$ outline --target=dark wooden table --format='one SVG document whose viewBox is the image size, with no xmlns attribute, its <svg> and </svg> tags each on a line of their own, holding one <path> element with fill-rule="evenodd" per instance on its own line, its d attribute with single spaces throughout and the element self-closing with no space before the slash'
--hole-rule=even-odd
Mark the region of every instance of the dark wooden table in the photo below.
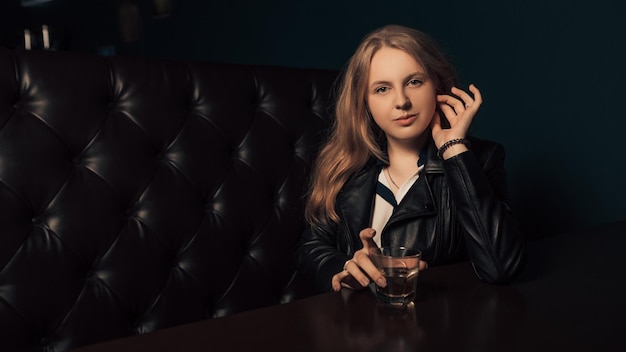
<svg viewBox="0 0 626 352">
<path fill-rule="evenodd" d="M 586 231 L 533 241 L 528 246 L 529 264 L 522 276 L 513 285 L 503 286 L 485 284 L 476 279 L 470 264 L 464 263 L 431 268 L 420 275 L 419 292 L 414 305 L 405 311 L 394 311 L 378 304 L 369 290 L 324 294 L 290 303 L 157 331 L 153 333 L 111 341 L 75 350 L 75 352 L 178 351 L 390 351 L 626 351 L 626 337 L 623 332 L 626 325 L 622 321 L 626 315 L 626 290 L 621 282 L 626 265 L 626 257 L 623 253 L 626 245 L 626 221 Z"/>
</svg>

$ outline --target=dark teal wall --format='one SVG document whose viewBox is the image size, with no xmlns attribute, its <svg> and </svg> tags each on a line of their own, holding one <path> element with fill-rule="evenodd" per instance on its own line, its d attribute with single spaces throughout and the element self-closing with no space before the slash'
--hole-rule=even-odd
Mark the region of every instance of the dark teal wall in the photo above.
<svg viewBox="0 0 626 352">
<path fill-rule="evenodd" d="M 73 35 L 73 50 L 96 51 L 99 46 L 115 45 L 118 53 L 179 59 L 340 69 L 365 33 L 386 23 L 399 23 L 424 30 L 439 40 L 458 68 L 463 86 L 473 81 L 482 89 L 485 103 L 473 126 L 473 134 L 504 143 L 507 150 L 511 193 L 519 219 L 530 237 L 551 234 L 626 218 L 626 67 L 626 5 L 616 0 L 578 1 L 559 1 L 531 0 L 522 2 L 449 0 L 445 1 L 339 1 L 335 0 L 275 1 L 244 1 L 172 0 L 173 10 L 170 18 L 152 19 L 150 0 L 125 1 L 101 0 L 84 1 L 60 0 L 57 4 L 28 12 L 27 21 L 34 24 L 44 21 L 69 28 Z M 141 39 L 132 43 L 120 43 L 116 9 L 123 2 L 136 4 L 141 14 Z"/>
</svg>

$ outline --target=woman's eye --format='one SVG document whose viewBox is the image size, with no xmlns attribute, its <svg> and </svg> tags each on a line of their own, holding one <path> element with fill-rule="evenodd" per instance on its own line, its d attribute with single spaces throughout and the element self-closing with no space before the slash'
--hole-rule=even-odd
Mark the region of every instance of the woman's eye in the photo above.
<svg viewBox="0 0 626 352">
<path fill-rule="evenodd" d="M 377 93 L 384 93 L 389 89 L 386 87 L 380 87 L 376 89 L 375 92 L 375 93 L 379 94 Z"/>
<path fill-rule="evenodd" d="M 423 81 L 418 79 L 413 79 L 413 80 L 408 81 L 409 85 L 416 86 L 422 85 Z"/>
</svg>

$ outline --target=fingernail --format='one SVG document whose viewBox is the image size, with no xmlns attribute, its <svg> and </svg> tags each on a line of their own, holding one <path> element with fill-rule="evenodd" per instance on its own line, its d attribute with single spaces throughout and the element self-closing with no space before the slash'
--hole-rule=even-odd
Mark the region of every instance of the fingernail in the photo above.
<svg viewBox="0 0 626 352">
<path fill-rule="evenodd" d="M 365 278 L 362 278 L 360 281 L 361 285 L 364 287 L 368 285 L 369 283 L 369 279 Z"/>
<path fill-rule="evenodd" d="M 377 282 L 377 284 L 381 287 L 386 287 L 386 279 L 385 281 L 384 277 L 379 277 L 381 278 L 378 278 L 376 282 Z"/>
</svg>

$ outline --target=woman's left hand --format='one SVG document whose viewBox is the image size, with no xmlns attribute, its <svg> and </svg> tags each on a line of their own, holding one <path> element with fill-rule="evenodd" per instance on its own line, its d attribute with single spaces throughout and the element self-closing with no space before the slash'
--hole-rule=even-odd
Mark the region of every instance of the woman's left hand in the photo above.
<svg viewBox="0 0 626 352">
<path fill-rule="evenodd" d="M 444 143 L 453 139 L 460 139 L 465 138 L 472 121 L 482 103 L 482 97 L 478 88 L 472 84 L 468 87 L 473 96 L 454 86 L 450 92 L 456 96 L 448 95 L 437 95 L 437 101 L 438 105 L 450 124 L 450 128 L 444 130 L 441 125 L 441 117 L 437 111 L 431 123 L 432 135 L 437 148 L 440 148 Z M 446 158 L 468 149 L 463 144 L 457 144 L 447 150 L 443 157 Z"/>
</svg>

